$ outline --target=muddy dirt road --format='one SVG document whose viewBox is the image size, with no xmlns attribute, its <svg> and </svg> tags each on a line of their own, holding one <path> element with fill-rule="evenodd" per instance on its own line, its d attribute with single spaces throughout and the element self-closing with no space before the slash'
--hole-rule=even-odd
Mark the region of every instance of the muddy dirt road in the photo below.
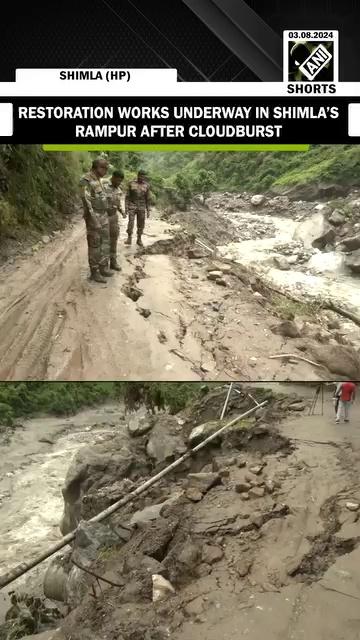
<svg viewBox="0 0 360 640">
<path fill-rule="evenodd" d="M 317 379 L 318 371 L 306 363 L 269 359 L 269 355 L 289 352 L 285 339 L 270 332 L 275 318 L 255 297 L 253 292 L 243 285 L 241 291 L 219 286 L 207 278 L 208 261 L 176 257 L 164 253 L 139 255 L 135 247 L 123 247 L 124 229 L 120 243 L 122 273 L 117 273 L 103 286 L 88 281 L 87 254 L 83 221 L 79 218 L 70 228 L 30 256 L 18 258 L 0 269 L 0 380 L 127 380 L 275 379 Z M 147 246 L 167 237 L 177 229 L 158 219 L 150 219 L 143 242 Z M 141 296 L 135 301 L 128 292 L 134 283 Z"/>
</svg>

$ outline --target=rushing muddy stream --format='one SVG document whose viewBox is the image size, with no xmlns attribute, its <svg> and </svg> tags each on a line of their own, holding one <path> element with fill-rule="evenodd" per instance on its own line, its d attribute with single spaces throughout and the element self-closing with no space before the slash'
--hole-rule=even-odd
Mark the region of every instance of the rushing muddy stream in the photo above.
<svg viewBox="0 0 360 640">
<path fill-rule="evenodd" d="M 357 314 L 360 306 L 360 292 L 359 279 L 352 276 L 345 266 L 344 261 L 344 254 L 339 251 L 322 252 L 317 251 L 300 270 L 297 264 L 292 265 L 289 270 L 281 270 L 274 266 L 274 257 L 282 256 L 277 245 L 289 243 L 295 240 L 301 240 L 305 249 L 311 248 L 313 240 L 323 233 L 325 223 L 323 214 L 319 212 L 312 213 L 301 219 L 260 214 L 242 211 L 225 214 L 235 225 L 244 219 L 255 226 L 260 223 L 274 230 L 272 237 L 258 238 L 229 244 L 219 248 L 220 255 L 256 269 L 269 284 L 296 296 L 312 300 L 322 300 L 329 299 Z"/>
<path fill-rule="evenodd" d="M 18 428 L 8 437 L 0 439 L 0 574 L 4 573 L 20 563 L 31 559 L 47 547 L 61 538 L 59 527 L 63 504 L 61 489 L 72 458 L 82 446 L 101 440 L 109 432 L 122 426 L 123 409 L 118 406 L 106 406 L 96 409 L 89 409 L 69 418 L 44 417 L 25 421 L 22 428 Z M 0 623 L 8 602 L 6 592 L 15 589 L 40 590 L 45 566 L 44 563 L 13 583 L 6 589 L 0 592 Z"/>
</svg>

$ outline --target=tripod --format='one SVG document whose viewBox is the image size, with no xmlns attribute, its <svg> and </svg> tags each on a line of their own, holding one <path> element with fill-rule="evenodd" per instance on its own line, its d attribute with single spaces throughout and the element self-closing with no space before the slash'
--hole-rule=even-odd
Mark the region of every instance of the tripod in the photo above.
<svg viewBox="0 0 360 640">
<path fill-rule="evenodd" d="M 320 395 L 321 397 L 321 414 L 323 417 L 324 411 L 324 390 L 323 383 L 320 383 L 317 388 L 316 390 L 309 409 L 309 414 L 307 415 L 315 415 L 316 406 L 318 402 Z"/>
</svg>

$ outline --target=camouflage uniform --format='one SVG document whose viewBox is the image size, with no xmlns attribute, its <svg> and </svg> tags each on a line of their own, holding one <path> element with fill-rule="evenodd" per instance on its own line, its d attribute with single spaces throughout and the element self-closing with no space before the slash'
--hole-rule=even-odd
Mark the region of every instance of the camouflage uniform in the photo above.
<svg viewBox="0 0 360 640">
<path fill-rule="evenodd" d="M 80 182 L 81 194 L 84 210 L 84 217 L 86 225 L 88 248 L 88 255 L 89 265 L 92 272 L 108 266 L 110 255 L 110 244 L 109 223 L 107 209 L 107 201 L 103 183 L 101 179 L 96 176 L 96 174 L 90 171 L 82 177 Z"/>
<path fill-rule="evenodd" d="M 107 205 L 110 239 L 110 260 L 116 260 L 117 256 L 117 245 L 120 232 L 119 219 L 119 214 L 123 217 L 125 217 L 122 207 L 121 201 L 123 192 L 120 186 L 115 187 L 110 179 L 104 183 L 105 192 L 107 200 Z"/>
<path fill-rule="evenodd" d="M 146 213 L 149 209 L 150 199 L 150 188 L 148 182 L 139 182 L 138 180 L 134 180 L 129 183 L 126 195 L 125 203 L 126 211 L 128 215 L 128 224 L 127 233 L 130 240 L 133 233 L 135 217 L 137 221 L 137 235 L 138 241 L 141 241 L 141 236 L 144 230 Z"/>
</svg>

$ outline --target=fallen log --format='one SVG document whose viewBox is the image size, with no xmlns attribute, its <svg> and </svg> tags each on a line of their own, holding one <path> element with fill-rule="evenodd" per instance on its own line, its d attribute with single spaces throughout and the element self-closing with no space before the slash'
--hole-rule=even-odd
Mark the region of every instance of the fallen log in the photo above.
<svg viewBox="0 0 360 640">
<path fill-rule="evenodd" d="M 140 486 L 89 520 L 90 523 L 100 522 L 107 518 L 117 511 L 120 507 L 124 506 L 146 491 L 169 473 L 191 457 L 198 451 L 215 439 L 228 428 L 234 425 L 241 420 L 266 405 L 269 401 L 265 401 L 260 404 L 248 410 L 225 425 L 182 456 L 160 472 L 148 480 Z M 31 560 L 18 565 L 0 577 L 0 590 L 42 562 L 47 559 L 66 546 L 75 539 L 77 530 L 75 529 L 45 551 L 41 553 Z"/>
</svg>

